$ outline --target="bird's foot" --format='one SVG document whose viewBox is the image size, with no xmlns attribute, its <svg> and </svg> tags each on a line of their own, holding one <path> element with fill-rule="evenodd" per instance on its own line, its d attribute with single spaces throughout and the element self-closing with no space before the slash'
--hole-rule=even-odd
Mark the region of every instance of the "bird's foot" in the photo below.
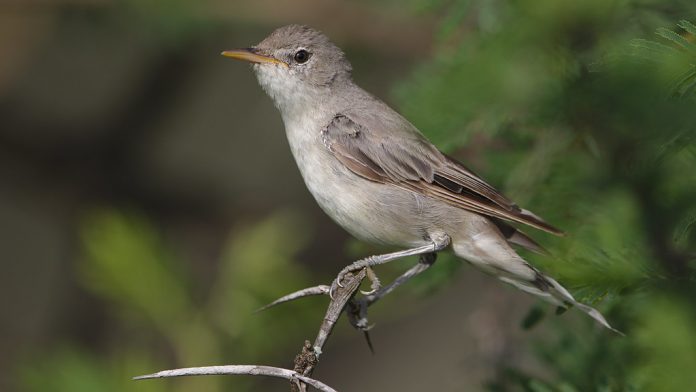
<svg viewBox="0 0 696 392">
<path fill-rule="evenodd" d="M 367 277 L 371 282 L 371 291 L 366 293 L 372 293 L 376 291 L 381 287 L 381 283 L 372 269 L 371 266 L 375 264 L 374 260 L 376 256 L 371 256 L 364 259 L 359 260 L 347 266 L 340 271 L 331 286 L 329 294 L 332 299 L 336 288 L 338 287 L 342 288 L 344 287 L 342 283 L 347 274 L 356 272 L 365 269 L 367 273 Z"/>
<path fill-rule="evenodd" d="M 361 270 L 366 267 L 369 275 L 371 270 L 370 267 L 378 263 L 374 261 L 378 258 L 375 256 L 369 256 L 369 257 L 359 260 L 343 268 L 337 275 L 336 282 L 339 287 L 343 287 L 342 282 L 344 278 L 347 273 Z"/>
<path fill-rule="evenodd" d="M 444 233 L 431 234 L 432 243 L 400 251 L 384 254 L 371 256 L 357 261 L 347 266 L 340 271 L 332 285 L 329 293 L 332 299 L 336 287 L 344 288 L 342 282 L 345 275 L 366 269 L 372 283 L 372 291 L 368 293 L 373 293 L 379 290 L 380 286 L 379 280 L 369 268 L 378 265 L 384 264 L 393 260 L 400 259 L 408 256 L 421 255 L 431 253 L 435 253 L 447 247 L 450 243 L 450 237 Z"/>
</svg>

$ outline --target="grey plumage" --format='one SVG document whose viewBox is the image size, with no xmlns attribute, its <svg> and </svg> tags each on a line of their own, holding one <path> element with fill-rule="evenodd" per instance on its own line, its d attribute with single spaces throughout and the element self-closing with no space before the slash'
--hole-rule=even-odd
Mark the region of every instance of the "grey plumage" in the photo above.
<svg viewBox="0 0 696 392">
<path fill-rule="evenodd" d="M 350 233 L 363 240 L 410 248 L 422 247 L 447 237 L 454 253 L 484 271 L 510 284 L 559 306 L 575 305 L 606 327 L 611 328 L 602 315 L 594 309 L 579 303 L 558 282 L 544 275 L 521 258 L 509 244 L 515 244 L 537 252 L 544 252 L 542 247 L 508 222 L 523 224 L 557 235 L 563 233 L 532 213 L 519 207 L 462 164 L 440 152 L 408 121 L 381 101 L 354 84 L 351 78 L 351 67 L 343 52 L 321 33 L 306 26 L 292 25 L 278 29 L 255 47 L 247 50 L 225 52 L 231 57 L 251 61 L 260 84 L 271 97 L 281 113 L 292 152 L 308 188 L 323 210 Z"/>
</svg>

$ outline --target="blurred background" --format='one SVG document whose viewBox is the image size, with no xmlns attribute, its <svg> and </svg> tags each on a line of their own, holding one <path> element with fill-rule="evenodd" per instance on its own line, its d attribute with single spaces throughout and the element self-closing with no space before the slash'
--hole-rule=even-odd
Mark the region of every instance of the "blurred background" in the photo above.
<svg viewBox="0 0 696 392">
<path fill-rule="evenodd" d="M 311 298 L 253 315 L 256 308 L 299 288 L 329 282 L 340 268 L 356 258 L 387 250 L 355 241 L 323 215 L 306 191 L 288 149 L 281 120 L 247 66 L 219 56 L 221 50 L 256 44 L 277 26 L 303 22 L 323 31 L 348 53 L 357 83 L 398 109 L 440 147 L 467 164 L 515 200 L 570 233 L 565 239 L 530 233 L 552 252 L 552 258 L 523 253 L 531 262 L 556 277 L 581 300 L 599 308 L 626 337 L 618 337 L 572 309 L 557 317 L 554 310 L 443 254 L 431 270 L 370 310 L 376 355 L 371 355 L 362 337 L 341 319 L 314 376 L 342 391 L 686 391 L 696 383 L 696 4 L 691 0 L 589 0 L 575 3 L 550 0 L 227 1 L 141 0 L 0 0 L 0 343 L 0 391 L 223 391 L 288 390 L 283 381 L 214 377 L 132 382 L 130 377 L 173 367 L 250 363 L 289 367 L 305 339 L 313 340 L 327 304 L 326 298 Z M 415 258 L 377 269 L 384 282 L 415 263 Z"/>
</svg>

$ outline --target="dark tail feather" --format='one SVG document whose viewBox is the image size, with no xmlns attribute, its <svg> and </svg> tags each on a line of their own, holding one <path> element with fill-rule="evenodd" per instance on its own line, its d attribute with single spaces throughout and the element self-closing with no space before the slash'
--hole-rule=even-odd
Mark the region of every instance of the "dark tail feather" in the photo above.
<svg viewBox="0 0 696 392">
<path fill-rule="evenodd" d="M 517 245 L 534 252 L 544 255 L 549 255 L 549 252 L 533 239 L 520 230 L 501 220 L 493 218 L 492 220 L 509 243 Z"/>
</svg>

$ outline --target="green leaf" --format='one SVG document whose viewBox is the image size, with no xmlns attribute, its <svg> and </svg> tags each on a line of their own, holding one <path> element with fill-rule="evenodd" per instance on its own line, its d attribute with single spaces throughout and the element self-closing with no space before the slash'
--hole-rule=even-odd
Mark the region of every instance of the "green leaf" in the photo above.
<svg viewBox="0 0 696 392">
<path fill-rule="evenodd" d="M 175 273 L 183 267 L 162 241 L 152 224 L 143 217 L 134 213 L 124 213 L 114 210 L 105 209 L 93 211 L 86 215 L 80 229 L 85 258 L 78 264 L 79 279 L 86 288 L 106 300 L 116 304 L 123 310 L 128 310 L 132 316 L 151 321 L 163 331 L 170 330 L 169 325 L 175 325 L 192 313 L 193 306 L 186 288 L 188 284 L 183 275 Z"/>
<path fill-rule="evenodd" d="M 692 35 L 696 37 L 696 25 L 692 24 L 690 21 L 686 20 L 680 20 L 677 25 Z"/>
<path fill-rule="evenodd" d="M 682 48 L 692 52 L 696 51 L 696 46 L 680 35 L 671 30 L 664 28 L 658 28 L 656 34 L 670 41 L 676 45 Z"/>
</svg>

